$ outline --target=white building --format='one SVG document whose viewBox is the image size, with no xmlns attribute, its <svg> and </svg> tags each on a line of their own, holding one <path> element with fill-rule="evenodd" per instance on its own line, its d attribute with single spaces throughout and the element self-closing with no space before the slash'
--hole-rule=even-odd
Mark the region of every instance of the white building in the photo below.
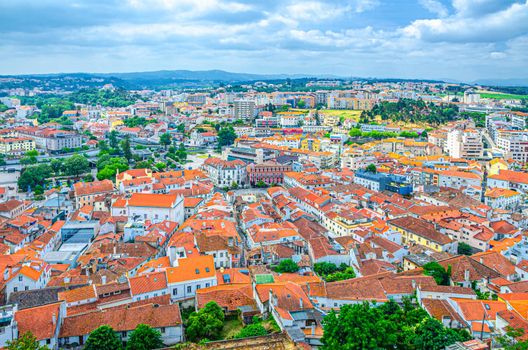
<svg viewBox="0 0 528 350">
<path fill-rule="evenodd" d="M 129 217 L 152 221 L 154 223 L 158 223 L 165 220 L 176 222 L 181 225 L 183 222 L 185 217 L 184 204 L 184 197 L 180 195 L 165 194 L 133 193 L 130 199 L 127 200 L 126 209 L 127 207 L 127 216 Z"/>
<path fill-rule="evenodd" d="M 454 158 L 473 159 L 482 157 L 483 149 L 482 137 L 478 131 L 474 129 L 465 129 L 455 128 L 457 129 L 450 130 L 447 135 L 447 144 L 446 146 L 449 156 Z"/>
<path fill-rule="evenodd" d="M 246 165 L 242 160 L 226 161 L 219 158 L 212 157 L 207 159 L 206 159 L 203 165 L 204 170 L 208 173 L 211 180 L 216 186 L 221 187 L 231 186 L 233 183 L 243 187 L 247 182 L 247 174 Z"/>
<path fill-rule="evenodd" d="M 236 119 L 249 120 L 253 119 L 255 115 L 255 102 L 250 100 L 235 100 L 234 103 L 234 115 Z"/>
</svg>

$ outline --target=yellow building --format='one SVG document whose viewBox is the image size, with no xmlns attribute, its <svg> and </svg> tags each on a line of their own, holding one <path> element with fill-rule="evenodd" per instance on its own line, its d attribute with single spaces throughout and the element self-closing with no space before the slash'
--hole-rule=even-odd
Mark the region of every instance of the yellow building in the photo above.
<svg viewBox="0 0 528 350">
<path fill-rule="evenodd" d="M 28 151 L 34 150 L 36 146 L 34 140 L 30 138 L 22 137 L 16 138 L 0 138 L 0 154 L 19 154 L 24 153 Z"/>
<path fill-rule="evenodd" d="M 318 152 L 321 151 L 321 141 L 318 139 L 310 138 L 306 138 L 301 141 L 301 149 L 306 150 Z"/>
<path fill-rule="evenodd" d="M 413 245 L 419 245 L 438 252 L 448 252 L 454 254 L 456 253 L 457 244 L 449 237 L 439 232 L 432 223 L 411 216 L 407 216 L 391 220 L 388 223 L 391 229 L 402 234 L 402 244 L 410 246 Z"/>
<path fill-rule="evenodd" d="M 119 188 L 121 182 L 140 178 L 144 179 L 147 178 L 152 178 L 153 174 L 151 169 L 131 169 L 126 171 L 116 174 L 116 188 Z"/>
<path fill-rule="evenodd" d="M 493 175 L 498 175 L 501 170 L 508 170 L 508 163 L 502 159 L 498 158 L 493 158 L 488 164 L 488 176 Z"/>
</svg>

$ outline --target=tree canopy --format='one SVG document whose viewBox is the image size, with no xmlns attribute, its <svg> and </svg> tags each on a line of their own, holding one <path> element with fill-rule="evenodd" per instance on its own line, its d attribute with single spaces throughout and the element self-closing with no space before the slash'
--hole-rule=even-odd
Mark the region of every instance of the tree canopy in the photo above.
<svg viewBox="0 0 528 350">
<path fill-rule="evenodd" d="M 143 324 L 139 324 L 131 334 L 130 333 L 129 339 L 126 345 L 126 350 L 149 350 L 161 348 L 164 345 L 162 341 L 161 333 L 157 330 L 147 325 Z"/>
<path fill-rule="evenodd" d="M 7 342 L 7 349 L 10 350 L 49 350 L 48 346 L 41 346 L 35 336 L 30 332 L 26 332 L 20 336 L 16 339 Z"/>
<path fill-rule="evenodd" d="M 189 317 L 186 328 L 186 334 L 188 339 L 195 342 L 204 339 L 214 340 L 219 339 L 221 330 L 222 330 L 225 316 L 221 307 L 216 302 L 212 301 L 207 303 L 204 307 L 197 312 L 193 312 Z"/>
<path fill-rule="evenodd" d="M 283 273 L 293 273 L 298 271 L 299 267 L 293 260 L 289 259 L 283 259 L 275 269 L 276 272 Z"/>
<path fill-rule="evenodd" d="M 337 349 L 353 350 L 372 349 L 430 350 L 443 350 L 446 346 L 458 341 L 464 341 L 470 339 L 470 335 L 465 331 L 461 332 L 446 328 L 438 321 L 432 318 L 422 309 L 406 301 L 402 307 L 392 301 L 379 305 L 367 303 L 342 305 L 338 314 L 332 310 L 323 320 L 324 332 L 322 340 L 324 350 Z"/>
<path fill-rule="evenodd" d="M 102 325 L 96 329 L 91 332 L 87 340 L 85 345 L 84 350 L 122 350 L 121 342 L 112 327 L 106 325 Z"/>
</svg>

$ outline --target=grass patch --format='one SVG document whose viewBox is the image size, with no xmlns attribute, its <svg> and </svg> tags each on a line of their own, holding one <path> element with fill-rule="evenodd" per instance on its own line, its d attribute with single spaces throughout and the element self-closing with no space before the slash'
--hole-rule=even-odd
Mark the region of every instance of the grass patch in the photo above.
<svg viewBox="0 0 528 350">
<path fill-rule="evenodd" d="M 345 119 L 351 119 L 357 122 L 358 122 L 362 112 L 361 110 L 339 110 L 327 109 L 325 110 L 319 110 L 319 115 L 321 116 L 325 115 L 330 116 L 335 116 L 342 117 Z"/>
<path fill-rule="evenodd" d="M 226 319 L 221 333 L 221 339 L 232 339 L 243 327 L 243 325 L 240 319 L 236 318 L 237 319 Z"/>
<path fill-rule="evenodd" d="M 513 99 L 522 100 L 528 100 L 528 95 L 509 94 L 499 93 L 489 92 L 485 92 L 487 93 L 479 93 L 481 98 L 496 99 L 502 99 L 515 100 Z"/>
<path fill-rule="evenodd" d="M 262 321 L 262 325 L 268 332 L 269 333 L 278 333 L 281 331 L 273 316 L 271 316 L 267 319 Z"/>
</svg>

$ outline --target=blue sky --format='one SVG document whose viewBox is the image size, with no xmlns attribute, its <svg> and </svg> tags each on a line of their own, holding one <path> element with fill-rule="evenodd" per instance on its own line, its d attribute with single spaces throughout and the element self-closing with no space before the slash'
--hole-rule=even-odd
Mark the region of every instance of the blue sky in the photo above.
<svg viewBox="0 0 528 350">
<path fill-rule="evenodd" d="M 231 0 L 0 0 L 0 74 L 64 72 L 116 72 L 170 69 L 188 69 L 195 70 L 222 69 L 235 72 L 329 74 L 348 76 L 453 79 L 467 81 L 484 78 L 528 78 L 528 0 Z"/>
</svg>

